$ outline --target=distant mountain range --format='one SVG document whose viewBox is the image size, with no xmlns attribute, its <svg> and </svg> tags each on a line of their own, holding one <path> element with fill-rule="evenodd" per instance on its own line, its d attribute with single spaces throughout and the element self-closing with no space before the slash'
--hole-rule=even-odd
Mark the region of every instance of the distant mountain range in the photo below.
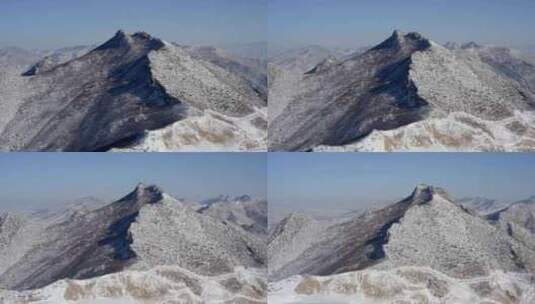
<svg viewBox="0 0 535 304">
<path fill-rule="evenodd" d="M 265 150 L 267 119 L 267 81 L 265 60 L 250 58 L 241 58 L 216 48 L 197 48 L 181 46 L 163 41 L 144 33 L 128 34 L 121 31 L 101 46 L 67 48 L 51 52 L 34 52 L 10 48 L 0 50 L 0 113 L 0 149 L 11 151 L 75 151 L 132 150 L 139 151 L 214 150 Z"/>
<path fill-rule="evenodd" d="M 157 187 L 139 184 L 133 191 L 118 201 L 109 204 L 88 200 L 71 204 L 61 212 L 32 214 L 6 213 L 0 215 L 0 303 L 18 303 L 30 297 L 37 303 L 64 303 L 75 300 L 82 302 L 97 298 L 118 301 L 129 298 L 162 303 L 179 298 L 189 303 L 204 303 L 208 301 L 255 303 L 265 302 L 265 272 L 267 268 L 266 244 L 267 208 L 265 201 L 259 201 L 252 198 L 215 203 L 200 210 L 167 194 Z"/>
<path fill-rule="evenodd" d="M 361 50 L 344 57 L 337 56 L 326 49 L 315 47 L 292 51 L 273 57 L 269 65 L 269 149 L 275 151 L 519 151 L 532 151 L 535 147 L 534 133 L 535 111 L 535 65 L 525 54 L 505 48 L 481 46 L 475 43 L 442 46 L 416 33 L 405 34 L 397 31 L 382 43 L 365 51 Z"/>
<path fill-rule="evenodd" d="M 489 215 L 481 215 L 455 200 L 442 188 L 419 184 L 407 198 L 383 208 L 336 219 L 320 220 L 297 214 L 291 214 L 283 220 L 271 231 L 268 244 L 270 294 L 276 299 L 275 303 L 293 303 L 334 300 L 345 297 L 373 302 L 387 303 L 417 298 L 427 303 L 463 303 L 468 299 L 501 303 L 528 303 L 535 300 L 535 204 L 533 198 L 515 203 Z"/>
</svg>

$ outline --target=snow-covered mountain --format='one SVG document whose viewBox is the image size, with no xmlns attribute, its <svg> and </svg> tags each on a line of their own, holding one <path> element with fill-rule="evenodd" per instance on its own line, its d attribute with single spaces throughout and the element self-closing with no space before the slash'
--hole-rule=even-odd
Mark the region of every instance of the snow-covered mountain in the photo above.
<svg viewBox="0 0 535 304">
<path fill-rule="evenodd" d="M 266 200 L 256 200 L 247 195 L 243 195 L 235 198 L 223 197 L 219 197 L 219 199 L 211 200 L 209 204 L 206 204 L 197 211 L 201 213 L 236 225 L 248 231 L 261 237 L 267 237 L 267 230 L 268 208 Z"/>
<path fill-rule="evenodd" d="M 191 298 L 192 303 L 202 303 L 212 296 L 212 300 L 229 300 L 243 298 L 244 303 L 265 302 L 264 295 L 265 273 L 267 265 L 265 236 L 257 231 L 253 232 L 215 216 L 207 215 L 184 204 L 165 193 L 158 187 L 139 184 L 132 192 L 116 202 L 97 208 L 68 208 L 64 216 L 38 216 L 22 214 L 4 214 L 0 216 L 0 289 L 11 290 L 0 293 L 0 298 L 13 299 L 13 303 L 23 303 L 29 297 L 37 298 L 44 303 L 61 303 L 70 300 L 89 301 L 96 297 L 121 298 L 128 303 L 134 303 L 144 297 L 149 301 L 158 302 L 178 295 Z"/>
<path fill-rule="evenodd" d="M 265 60 L 245 57 L 240 57 L 222 49 L 209 46 L 201 46 L 197 47 L 186 47 L 186 49 L 194 58 L 208 61 L 215 65 L 230 71 L 237 75 L 238 75 L 247 80 L 252 88 L 259 93 L 262 99 L 267 101 L 267 64 Z"/>
<path fill-rule="evenodd" d="M 510 235 L 524 243 L 527 246 L 535 250 L 535 195 L 527 199 L 515 202 L 503 209 L 487 215 L 487 219 L 505 231 Z"/>
<path fill-rule="evenodd" d="M 509 49 L 481 47 L 475 44 L 468 44 L 461 47 L 448 49 L 415 33 L 404 34 L 396 31 L 387 40 L 363 53 L 359 53 L 344 59 L 327 58 L 308 71 L 292 79 L 292 86 L 270 86 L 269 146 L 271 150 L 366 151 L 439 150 L 533 150 L 535 146 L 534 136 L 535 114 L 534 65 Z"/>
<path fill-rule="evenodd" d="M 328 276 L 322 280 L 327 286 L 330 278 L 336 281 L 340 278 L 353 277 L 361 278 L 347 286 L 347 293 L 365 296 L 365 287 L 360 285 L 368 283 L 364 278 L 377 275 L 380 281 L 398 280 L 400 268 L 415 267 L 414 275 L 425 280 L 449 280 L 444 288 L 452 288 L 451 293 L 455 294 L 455 286 L 477 281 L 492 283 L 497 275 L 510 278 L 505 284 L 533 284 L 535 280 L 535 248 L 524 236 L 518 237 L 488 220 L 459 205 L 441 188 L 420 184 L 406 199 L 381 209 L 373 210 L 351 217 L 342 217 L 338 220 L 318 221 L 305 216 L 293 214 L 284 219 L 271 233 L 268 244 L 269 268 L 269 279 L 274 282 L 282 279 L 284 283 L 273 283 L 272 289 L 275 293 L 280 284 L 288 292 L 288 285 L 306 281 L 309 275 Z M 321 290 L 344 294 L 342 289 L 322 287 L 322 283 L 312 282 L 311 294 L 321 294 Z M 398 291 L 402 296 L 410 291 L 410 283 Z M 526 298 L 530 299 L 534 296 L 529 289 L 522 289 Z M 394 301 L 395 295 L 386 293 L 384 301 Z M 477 297 L 479 291 L 472 290 L 473 297 Z M 446 292 L 437 298 L 445 297 L 450 292 Z M 343 289 L 344 278 L 338 287 Z M 345 276 L 339 273 L 351 273 Z M 516 300 L 511 303 L 523 303 Z M 296 279 L 295 275 L 303 276 Z"/>
<path fill-rule="evenodd" d="M 0 150 L 33 150 L 91 151 L 117 148 L 133 150 L 265 150 L 266 131 L 266 99 L 252 79 L 254 72 L 236 72 L 245 64 L 235 63 L 229 58 L 217 65 L 209 61 L 196 58 L 184 48 L 158 39 L 144 33 L 129 34 L 119 31 L 112 39 L 86 53 L 86 49 L 74 48 L 68 53 L 81 56 L 64 57 L 65 51 L 49 55 L 24 71 L 2 75 L 0 97 L 3 101 L 0 107 Z"/>
<path fill-rule="evenodd" d="M 498 211 L 507 206 L 507 202 L 502 202 L 497 200 L 484 197 L 465 197 L 456 200 L 459 204 L 466 208 L 474 210 L 477 213 L 481 215 L 487 215 L 494 212 Z"/>
</svg>

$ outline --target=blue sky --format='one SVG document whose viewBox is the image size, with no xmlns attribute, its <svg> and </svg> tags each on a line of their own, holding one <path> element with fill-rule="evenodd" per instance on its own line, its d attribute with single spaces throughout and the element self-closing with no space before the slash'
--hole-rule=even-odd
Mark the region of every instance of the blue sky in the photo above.
<svg viewBox="0 0 535 304">
<path fill-rule="evenodd" d="M 202 44 L 219 45 L 244 43 L 269 39 L 274 47 L 292 47 L 313 44 L 348 47 L 365 46 L 375 44 L 383 40 L 395 29 L 406 31 L 418 31 L 438 42 L 455 41 L 462 42 L 474 40 L 483 43 L 518 47 L 535 46 L 533 31 L 535 27 L 535 1 L 528 0 L 300 0 L 63 0 L 1 0 L 0 5 L 0 46 L 18 46 L 28 48 L 53 48 L 100 43 L 111 37 L 116 30 L 121 29 L 131 32 L 142 30 L 167 40 L 185 44 Z"/>
<path fill-rule="evenodd" d="M 185 44 L 208 44 L 212 45 L 242 43 L 265 40 L 266 30 L 266 0 L 64 0 L 1 0 L 0 5 L 0 46 L 16 46 L 30 48 L 52 48 L 99 43 L 111 38 L 119 28 L 130 32 L 143 30 L 163 39 Z"/>
<path fill-rule="evenodd" d="M 129 192 L 140 182 L 147 184 L 157 184 L 173 196 L 194 199 L 202 199 L 214 197 L 220 194 L 236 196 L 246 194 L 261 198 L 266 198 L 266 155 L 259 153 L 116 153 L 0 153 L 0 210 L 20 209 L 24 210 L 64 203 L 77 198 L 92 196 L 108 201 L 116 200 Z"/>
<path fill-rule="evenodd" d="M 268 197 L 270 208 L 277 209 L 356 209 L 379 202 L 394 202 L 401 198 L 408 196 L 417 184 L 425 183 L 443 187 L 454 197 L 481 196 L 507 201 L 515 201 L 535 195 L 535 153 L 528 154 L 514 153 L 302 153 L 273 153 L 268 156 Z"/>
<path fill-rule="evenodd" d="M 331 0 L 270 0 L 268 6 L 269 40 L 278 45 L 301 45 L 316 44 L 330 46 L 367 46 L 382 41 L 396 29 L 404 31 L 417 31 L 440 43 L 448 41 L 477 41 L 483 43 L 511 46 L 535 45 L 535 19 L 533 15 L 535 11 L 535 1 L 531 0 Z"/>
</svg>

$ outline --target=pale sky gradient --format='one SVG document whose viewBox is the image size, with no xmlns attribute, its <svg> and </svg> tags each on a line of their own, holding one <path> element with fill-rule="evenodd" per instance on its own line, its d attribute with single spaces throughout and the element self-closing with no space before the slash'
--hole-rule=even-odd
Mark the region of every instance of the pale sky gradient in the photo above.
<svg viewBox="0 0 535 304">
<path fill-rule="evenodd" d="M 159 38 L 169 41 L 184 44 L 218 45 L 247 43 L 257 41 L 265 41 L 266 27 L 267 0 L 0 0 L 0 47 L 13 46 L 28 48 L 53 49 L 67 46 L 100 44 L 113 36 L 117 30 L 122 29 L 128 32 L 145 31 Z"/>
<path fill-rule="evenodd" d="M 246 194 L 259 198 L 266 198 L 266 155 L 262 153 L 44 153 L 0 153 L 0 211 L 16 209 L 22 210 L 39 209 L 66 203 L 79 198 L 91 196 L 110 202 L 118 199 L 130 192 L 139 182 L 158 185 L 166 192 L 176 197 L 198 200 L 215 197 L 221 194 L 235 196 Z"/>
<path fill-rule="evenodd" d="M 367 208 L 379 203 L 393 203 L 409 195 L 417 184 L 424 183 L 442 187 L 456 198 L 480 196 L 511 202 L 527 198 L 535 193 L 535 153 L 347 153 L 271 153 L 268 157 L 268 196 L 270 211 L 279 212 L 283 210 L 323 210 L 329 213 L 334 210 L 346 210 Z"/>
<path fill-rule="evenodd" d="M 268 0 L 268 40 L 275 45 L 298 46 L 307 45 L 342 46 L 349 47 L 374 45 L 385 39 L 396 29 L 407 32 L 416 31 L 439 43 L 450 41 L 463 42 L 469 41 L 506 46 L 522 46 L 535 44 L 535 19 L 533 15 L 535 11 L 535 1 L 529 0 L 382 0 Z"/>
</svg>

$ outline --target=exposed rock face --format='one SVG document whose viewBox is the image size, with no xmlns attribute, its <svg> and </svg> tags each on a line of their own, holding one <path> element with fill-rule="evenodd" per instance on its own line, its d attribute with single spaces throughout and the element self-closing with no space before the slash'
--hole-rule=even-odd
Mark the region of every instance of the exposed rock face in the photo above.
<svg viewBox="0 0 535 304">
<path fill-rule="evenodd" d="M 222 146 L 233 144 L 211 135 L 211 124 L 219 122 L 226 123 L 224 130 L 232 137 L 236 133 L 261 146 L 266 127 L 249 121 L 262 116 L 266 101 L 262 98 L 261 87 L 254 87 L 249 73 L 230 68 L 230 59 L 221 67 L 206 60 L 198 60 L 182 48 L 162 41 L 142 32 L 130 35 L 119 31 L 113 38 L 83 56 L 64 62 L 64 57 L 50 56 L 40 61 L 19 77 L 9 76 L 15 85 L 2 89 L 0 95 L 5 101 L 0 107 L 3 113 L 0 122 L 0 150 L 100 151 L 129 143 L 145 135 L 146 130 L 161 129 L 186 118 L 207 117 L 208 123 L 197 122 L 192 132 L 185 134 L 191 143 L 179 139 L 175 145 L 168 144 L 166 134 L 158 136 L 159 148 L 163 149 L 180 150 L 183 145 L 190 150 L 205 143 Z"/>
<path fill-rule="evenodd" d="M 349 219 L 335 220 L 318 224 L 312 220 L 292 215 L 283 221 L 272 232 L 268 246 L 270 261 L 269 276 L 271 280 L 277 280 L 298 274 L 328 275 L 373 267 L 381 269 L 404 266 L 429 267 L 453 277 L 462 278 L 487 275 L 497 269 L 505 271 L 534 273 L 535 269 L 535 251 L 521 241 L 515 238 L 478 216 L 457 205 L 443 189 L 435 187 L 422 185 L 417 187 L 409 197 L 397 203 L 381 209 L 367 212 Z"/>
<path fill-rule="evenodd" d="M 96 209 L 79 209 L 74 213 L 70 208 L 64 216 L 41 217 L 6 215 L 0 216 L 0 284 L 2 288 L 20 290 L 39 288 L 62 279 L 86 279 L 127 270 L 147 271 L 161 265 L 172 265 L 193 273 L 208 276 L 221 275 L 234 272 L 236 268 L 242 267 L 263 269 L 266 264 L 266 252 L 264 239 L 239 227 L 200 213 L 168 195 L 156 186 L 147 186 L 140 184 L 130 193 L 120 200 Z"/>
<path fill-rule="evenodd" d="M 284 90 L 280 87 L 273 87 L 274 105 L 281 105 L 270 118 L 269 135 L 269 145 L 271 150 L 389 150 L 529 150 L 534 148 L 532 121 L 534 116 L 533 65 L 506 52 L 488 51 L 484 48 L 468 45 L 461 48 L 447 49 L 415 33 L 403 34 L 396 31 L 390 38 L 366 52 L 335 62 L 322 63 L 298 78 L 291 90 Z"/>
</svg>

